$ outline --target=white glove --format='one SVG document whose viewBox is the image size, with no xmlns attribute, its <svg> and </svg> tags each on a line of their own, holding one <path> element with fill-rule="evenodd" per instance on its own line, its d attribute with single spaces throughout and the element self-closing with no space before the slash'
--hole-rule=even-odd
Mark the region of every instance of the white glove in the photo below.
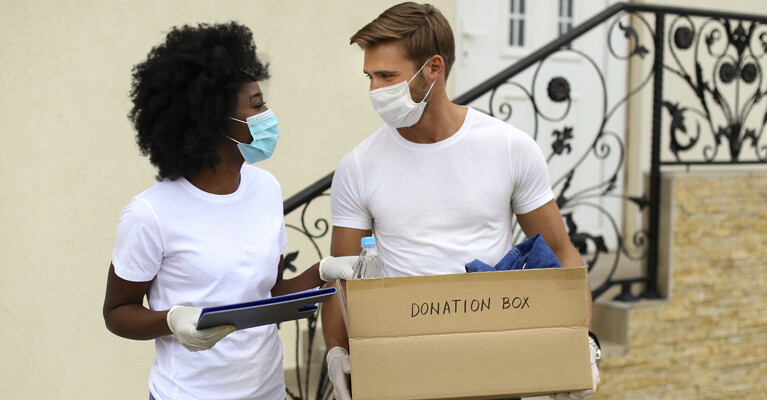
<svg viewBox="0 0 767 400">
<path fill-rule="evenodd" d="M 334 281 L 338 279 L 345 280 L 350 280 L 353 276 L 353 272 L 358 256 L 344 256 L 342 257 L 326 257 L 321 260 L 319 264 L 319 271 L 320 277 L 323 281 L 328 282 Z"/>
<path fill-rule="evenodd" d="M 196 307 L 182 306 L 175 305 L 171 308 L 167 314 L 167 323 L 170 329 L 177 337 L 182 345 L 188 350 L 193 352 L 210 349 L 220 340 L 236 329 L 233 325 L 226 325 L 197 330 L 196 325 L 202 310 Z"/>
<path fill-rule="evenodd" d="M 326 355 L 328 374 L 330 379 L 333 384 L 334 396 L 336 400 L 351 400 L 350 386 L 349 382 L 350 378 L 350 357 L 347 351 L 341 347 L 333 347 Z"/>
<path fill-rule="evenodd" d="M 550 398 L 556 400 L 583 399 L 594 394 L 600 382 L 600 377 L 596 362 L 597 349 L 595 344 L 590 341 L 590 358 L 591 362 L 592 384 L 592 389 L 573 392 L 558 393 L 550 395 Z"/>
</svg>

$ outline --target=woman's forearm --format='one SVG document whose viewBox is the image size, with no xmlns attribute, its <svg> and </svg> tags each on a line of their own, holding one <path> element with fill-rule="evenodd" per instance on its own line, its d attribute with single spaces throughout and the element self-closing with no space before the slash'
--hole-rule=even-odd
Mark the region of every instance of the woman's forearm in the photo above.
<svg viewBox="0 0 767 400">
<path fill-rule="evenodd" d="M 271 292 L 273 296 L 279 296 L 319 287 L 325 283 L 320 279 L 319 270 L 319 263 L 315 263 L 305 271 L 296 277 L 289 279 L 281 279 L 276 283 Z"/>
<path fill-rule="evenodd" d="M 148 309 L 141 305 L 135 304 L 126 304 L 105 312 L 104 318 L 107 328 L 113 333 L 119 336 L 131 339 L 140 340 L 147 340 L 171 334 L 170 328 L 168 327 L 166 319 L 167 311 L 153 311 Z"/>
</svg>

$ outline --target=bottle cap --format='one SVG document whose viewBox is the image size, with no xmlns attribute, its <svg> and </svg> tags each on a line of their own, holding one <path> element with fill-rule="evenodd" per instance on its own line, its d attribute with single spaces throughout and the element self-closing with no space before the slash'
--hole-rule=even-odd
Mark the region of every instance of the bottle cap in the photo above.
<svg viewBox="0 0 767 400">
<path fill-rule="evenodd" d="M 368 247 L 375 246 L 376 244 L 376 240 L 374 237 L 370 236 L 371 237 L 365 237 L 361 238 L 361 246 L 364 247 Z"/>
</svg>

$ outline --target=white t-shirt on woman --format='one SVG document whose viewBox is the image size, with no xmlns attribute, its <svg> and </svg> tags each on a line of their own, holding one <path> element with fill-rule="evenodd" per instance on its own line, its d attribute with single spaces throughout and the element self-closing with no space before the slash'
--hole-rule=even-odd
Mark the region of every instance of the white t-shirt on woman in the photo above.
<svg viewBox="0 0 767 400">
<path fill-rule="evenodd" d="M 152 281 L 147 295 L 150 310 L 166 310 L 177 304 L 202 308 L 271 298 L 270 292 L 276 281 L 280 256 L 287 250 L 280 184 L 270 173 L 256 167 L 244 165 L 241 171 L 241 181 L 237 191 L 228 195 L 217 195 L 201 191 L 184 178 L 160 181 L 147 190 L 135 196 L 123 210 L 119 221 L 112 260 L 117 275 L 125 280 L 139 282 Z M 284 399 L 286 395 L 282 362 L 282 347 L 275 324 L 232 332 L 210 350 L 190 352 L 180 344 L 175 335 L 156 338 L 156 356 L 151 369 L 149 384 L 151 393 L 158 400 L 185 399 Z"/>
</svg>

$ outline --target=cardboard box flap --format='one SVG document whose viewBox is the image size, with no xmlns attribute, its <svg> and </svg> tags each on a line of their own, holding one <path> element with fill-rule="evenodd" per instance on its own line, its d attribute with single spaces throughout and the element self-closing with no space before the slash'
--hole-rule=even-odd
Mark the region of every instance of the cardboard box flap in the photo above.
<svg viewBox="0 0 767 400">
<path fill-rule="evenodd" d="M 586 327 L 588 315 L 587 304 L 587 272 L 585 267 L 574 268 L 541 269 L 431 276 L 421 276 L 347 281 L 347 295 L 349 321 L 349 339 L 370 338 L 385 338 L 409 336 L 481 332 L 498 332 L 540 328 L 569 327 Z"/>
</svg>

